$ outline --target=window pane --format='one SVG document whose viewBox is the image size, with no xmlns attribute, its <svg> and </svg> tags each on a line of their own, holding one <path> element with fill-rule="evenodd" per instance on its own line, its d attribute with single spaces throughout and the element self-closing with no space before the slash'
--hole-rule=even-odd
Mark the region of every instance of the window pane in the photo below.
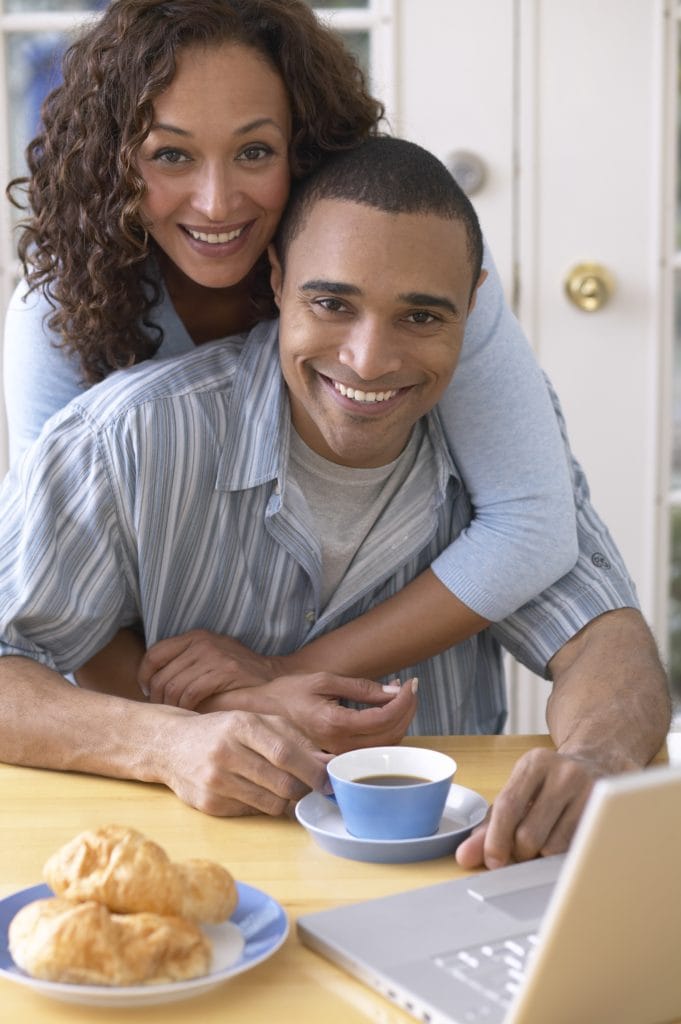
<svg viewBox="0 0 681 1024">
<path fill-rule="evenodd" d="M 370 69 L 370 44 L 369 33 L 365 31 L 352 32 L 346 31 L 340 34 L 348 49 L 353 53 L 364 73 L 368 76 Z"/>
<path fill-rule="evenodd" d="M 677 77 L 676 131 L 677 138 L 676 143 L 677 163 L 676 208 L 676 246 L 677 250 L 681 250 L 681 32 L 679 32 L 677 38 L 678 46 Z"/>
<path fill-rule="evenodd" d="M 28 142 L 35 134 L 39 124 L 41 104 L 48 91 L 58 83 L 60 75 L 59 67 L 62 53 L 68 42 L 68 37 L 60 33 L 11 33 L 6 38 L 6 58 L 9 107 L 12 113 L 10 121 L 10 172 L 12 176 L 25 173 L 24 151 Z"/>
<path fill-rule="evenodd" d="M 670 575 L 669 628 L 669 662 L 668 667 L 672 691 L 677 698 L 681 698 L 681 508 L 672 508 L 670 519 L 670 552 L 671 556 Z"/>
<path fill-rule="evenodd" d="M 681 489 L 681 271 L 677 271 L 675 275 L 674 330 L 673 392 L 672 407 L 673 412 L 672 455 L 672 489 Z"/>
<path fill-rule="evenodd" d="M 369 0 L 341 0 L 305 0 L 313 9 L 320 9 L 324 8 L 329 9 L 358 8 L 369 8 Z"/>
<path fill-rule="evenodd" d="M 4 0 L 4 12 L 9 13 L 56 12 L 75 12 L 102 9 L 107 5 L 108 0 Z"/>
</svg>

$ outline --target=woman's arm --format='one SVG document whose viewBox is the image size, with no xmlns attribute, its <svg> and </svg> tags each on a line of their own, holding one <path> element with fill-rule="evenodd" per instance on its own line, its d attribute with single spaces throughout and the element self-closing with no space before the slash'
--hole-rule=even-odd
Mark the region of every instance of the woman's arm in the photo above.
<svg viewBox="0 0 681 1024">
<path fill-rule="evenodd" d="M 46 421 L 82 391 L 78 359 L 58 347 L 58 338 L 48 327 L 44 319 L 51 313 L 51 306 L 40 291 L 27 294 L 27 285 L 22 280 L 17 287 L 10 301 L 5 320 L 3 356 L 3 386 L 8 429 L 10 462 L 14 463 L 37 437 Z"/>
<path fill-rule="evenodd" d="M 488 277 L 478 291 L 476 306 L 469 317 L 460 362 L 438 408 L 445 433 L 475 511 L 470 525 L 432 564 L 433 573 L 453 594 L 479 615 L 498 622 L 568 572 L 577 560 L 576 520 L 569 465 L 545 378 L 517 322 L 504 300 L 502 286 L 490 253 L 484 251 Z"/>
</svg>

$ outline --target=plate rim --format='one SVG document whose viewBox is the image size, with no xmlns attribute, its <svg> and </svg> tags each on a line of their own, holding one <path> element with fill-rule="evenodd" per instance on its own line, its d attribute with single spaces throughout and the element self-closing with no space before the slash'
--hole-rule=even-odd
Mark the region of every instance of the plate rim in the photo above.
<svg viewBox="0 0 681 1024">
<path fill-rule="evenodd" d="M 242 932 L 244 947 L 240 956 L 231 966 L 194 978 L 157 985 L 111 986 L 84 985 L 33 978 L 16 965 L 11 956 L 8 945 L 8 930 L 11 917 L 5 923 L 0 923 L 0 954 L 12 963 L 11 969 L 0 964 L 0 978 L 22 985 L 40 994 L 57 1000 L 102 1007 L 133 1006 L 138 998 L 140 1006 L 148 1006 L 200 995 L 259 965 L 279 950 L 290 933 L 290 920 L 284 907 L 266 891 L 241 881 L 235 881 L 240 899 L 235 912 L 226 923 L 232 923 Z M 259 905 L 272 904 L 276 910 L 276 931 L 266 948 L 249 956 L 247 952 L 249 938 L 252 943 L 257 935 L 246 936 L 239 923 L 233 920 L 234 914 L 238 914 L 243 897 L 255 898 Z M 12 916 L 31 901 L 55 895 L 46 883 L 38 883 L 0 897 L 0 914 L 8 901 L 23 897 Z"/>
</svg>

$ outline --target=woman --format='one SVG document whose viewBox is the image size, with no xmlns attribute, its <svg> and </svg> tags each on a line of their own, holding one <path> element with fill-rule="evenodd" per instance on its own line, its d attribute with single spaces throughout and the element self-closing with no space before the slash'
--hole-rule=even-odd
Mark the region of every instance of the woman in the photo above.
<svg viewBox="0 0 681 1024">
<path fill-rule="evenodd" d="M 10 197 L 25 185 L 30 212 L 18 245 L 26 276 L 11 304 L 5 330 L 5 388 L 13 459 L 35 437 L 49 416 L 83 389 L 115 370 L 149 358 L 167 358 L 203 342 L 245 330 L 260 318 L 274 315 L 264 252 L 286 201 L 290 176 L 302 176 L 329 152 L 345 148 L 378 130 L 383 107 L 367 94 L 360 70 L 337 37 L 321 25 L 302 0 L 116 0 L 65 54 L 62 85 L 49 96 L 43 110 L 43 129 L 28 147 L 29 178 L 9 183 Z M 543 378 L 513 317 L 505 306 L 499 280 L 488 257 L 489 279 L 480 291 L 454 381 L 440 407 L 445 430 L 476 510 L 470 528 L 397 598 L 290 657 L 292 668 L 328 667 L 373 677 L 410 665 L 500 619 L 570 569 L 577 555 L 571 484 L 563 446 Z"/>
</svg>

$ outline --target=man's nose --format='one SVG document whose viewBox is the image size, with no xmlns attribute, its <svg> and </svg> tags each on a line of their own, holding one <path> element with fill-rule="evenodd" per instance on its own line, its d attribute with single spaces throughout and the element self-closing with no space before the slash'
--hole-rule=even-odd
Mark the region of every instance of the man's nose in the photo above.
<svg viewBox="0 0 681 1024">
<path fill-rule="evenodd" d="M 367 318 L 355 322 L 345 336 L 338 353 L 340 363 L 349 368 L 361 379 L 368 382 L 378 382 L 384 377 L 399 370 L 402 365 L 402 357 L 391 325 Z"/>
<path fill-rule="evenodd" d="M 193 207 L 206 218 L 217 223 L 224 223 L 235 208 L 235 202 L 238 192 L 230 170 L 224 164 L 218 162 L 205 165 L 197 175 L 192 202 Z"/>
</svg>

